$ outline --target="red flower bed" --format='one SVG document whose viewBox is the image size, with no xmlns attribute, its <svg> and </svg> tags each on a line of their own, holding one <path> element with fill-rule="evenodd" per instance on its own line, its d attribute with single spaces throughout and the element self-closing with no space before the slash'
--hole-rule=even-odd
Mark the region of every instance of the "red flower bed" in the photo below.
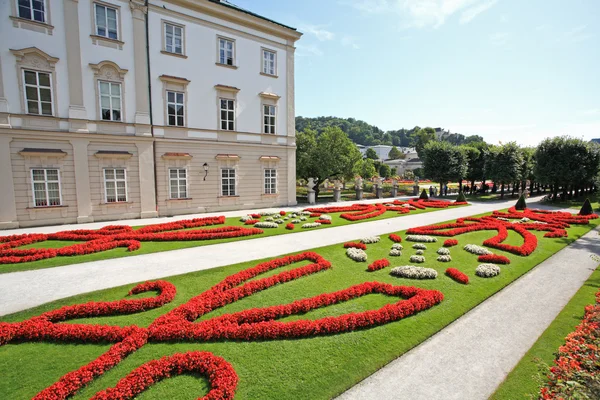
<svg viewBox="0 0 600 400">
<path fill-rule="evenodd" d="M 250 214 L 250 216 L 254 219 L 259 219 L 261 218 L 261 214 Z"/>
<path fill-rule="evenodd" d="M 314 212 L 310 214 L 309 217 L 313 218 L 315 217 L 319 217 L 323 214 L 320 213 Z"/>
<path fill-rule="evenodd" d="M 458 245 L 458 240 L 454 239 L 446 239 L 443 244 L 444 247 L 452 247 Z"/>
<path fill-rule="evenodd" d="M 493 254 L 488 254 L 486 255 L 482 255 L 478 256 L 478 261 L 481 262 L 487 263 L 502 264 L 510 264 L 510 259 L 503 255 Z"/>
<path fill-rule="evenodd" d="M 375 261 L 368 266 L 367 271 L 371 272 L 385 268 L 390 266 L 391 265 L 388 259 L 381 259 Z"/>
<path fill-rule="evenodd" d="M 282 210 L 282 211 L 279 212 L 280 216 L 285 216 L 286 214 L 286 212 Z"/>
<path fill-rule="evenodd" d="M 321 224 L 325 224 L 329 225 L 331 224 L 331 220 L 319 219 L 318 219 L 314 222 L 317 222 Z"/>
<path fill-rule="evenodd" d="M 560 347 L 548 376 L 548 380 L 540 390 L 540 399 L 595 398 L 593 382 L 597 382 L 599 372 L 600 348 L 598 344 L 598 334 L 600 330 L 600 290 L 596 295 L 596 304 L 585 307 L 585 314 L 581 323 L 567 336 L 565 345 Z M 565 384 L 565 382 L 573 382 L 578 384 Z"/>
<path fill-rule="evenodd" d="M 285 228 L 289 230 L 293 230 L 295 226 L 294 225 L 293 223 L 288 223 Z"/>
<path fill-rule="evenodd" d="M 260 220 L 256 219 L 251 219 L 246 221 L 245 220 L 244 225 L 253 225 L 257 223 L 258 222 L 260 222 Z"/>
<path fill-rule="evenodd" d="M 468 276 L 459 270 L 454 268 L 448 268 L 446 271 L 446 275 L 448 276 L 457 282 L 464 284 L 468 284 L 469 280 Z"/>
<path fill-rule="evenodd" d="M 390 234 L 389 236 L 390 240 L 394 241 L 394 242 L 398 243 L 402 242 L 402 238 L 399 235 L 395 234 Z"/>
<path fill-rule="evenodd" d="M 364 250 L 368 249 L 367 248 L 366 244 L 359 242 L 347 242 L 342 246 L 345 248 L 356 248 Z"/>
</svg>

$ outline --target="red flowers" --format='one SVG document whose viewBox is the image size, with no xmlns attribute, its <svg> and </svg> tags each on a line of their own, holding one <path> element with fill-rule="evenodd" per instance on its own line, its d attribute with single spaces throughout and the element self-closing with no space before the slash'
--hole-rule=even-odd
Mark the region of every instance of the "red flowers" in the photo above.
<svg viewBox="0 0 600 400">
<path fill-rule="evenodd" d="M 258 222 L 260 222 L 260 220 L 256 219 L 251 219 L 246 221 L 245 220 L 244 225 L 253 225 L 257 223 Z"/>
<path fill-rule="evenodd" d="M 394 242 L 398 243 L 402 242 L 402 238 L 399 235 L 395 234 L 390 234 L 389 236 L 390 240 L 394 241 Z"/>
<path fill-rule="evenodd" d="M 468 284 L 469 280 L 468 276 L 459 270 L 454 268 L 448 268 L 446 271 L 446 275 L 448 276 L 457 282 L 464 284 Z"/>
<path fill-rule="evenodd" d="M 295 226 L 294 225 L 293 223 L 290 223 L 286 224 L 285 228 L 289 230 L 293 230 Z"/>
<path fill-rule="evenodd" d="M 448 239 L 444 241 L 443 246 L 446 247 L 452 247 L 458 245 L 458 240 L 454 239 Z"/>
<path fill-rule="evenodd" d="M 388 259 L 381 259 L 375 261 L 371 264 L 367 268 L 369 272 L 371 272 L 385 268 L 390 266 L 391 265 Z"/>
<path fill-rule="evenodd" d="M 493 254 L 488 254 L 486 255 L 481 255 L 478 257 L 478 261 L 481 262 L 487 263 L 502 264 L 510 264 L 510 259 L 503 255 Z"/>
<path fill-rule="evenodd" d="M 331 220 L 323 219 L 317 219 L 315 222 L 322 224 L 325 224 L 329 225 L 331 224 Z"/>
<path fill-rule="evenodd" d="M 279 212 L 280 216 L 285 216 L 286 214 L 286 212 L 282 210 L 282 211 Z"/>
<path fill-rule="evenodd" d="M 364 250 L 368 249 L 367 248 L 366 244 L 359 242 L 346 242 L 348 243 L 344 243 L 343 247 L 346 248 L 356 248 Z"/>
</svg>

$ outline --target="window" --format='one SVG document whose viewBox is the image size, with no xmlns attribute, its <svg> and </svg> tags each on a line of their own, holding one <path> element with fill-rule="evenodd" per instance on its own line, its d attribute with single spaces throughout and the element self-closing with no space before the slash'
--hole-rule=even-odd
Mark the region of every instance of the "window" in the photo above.
<svg viewBox="0 0 600 400">
<path fill-rule="evenodd" d="M 234 125 L 235 121 L 235 110 L 234 112 L 235 105 L 235 101 L 230 99 L 220 99 L 220 124 L 222 130 L 230 130 L 232 131 L 236 129 Z"/>
<path fill-rule="evenodd" d="M 272 169 L 268 168 L 270 169 L 264 169 L 264 193 L 267 194 L 276 194 L 277 192 L 277 173 L 276 169 Z"/>
<path fill-rule="evenodd" d="M 267 134 L 275 134 L 276 116 L 276 106 L 272 105 L 263 105 L 263 132 Z"/>
<path fill-rule="evenodd" d="M 184 126 L 184 93 L 180 92 L 171 91 L 167 91 L 167 109 L 168 125 L 173 126 Z"/>
<path fill-rule="evenodd" d="M 25 92 L 27 107 L 27 113 L 41 115 L 53 115 L 52 97 L 51 76 L 49 73 L 35 71 L 25 70 L 24 71 Z"/>
<path fill-rule="evenodd" d="M 127 202 L 126 172 L 124 168 L 106 168 L 104 171 L 105 195 L 105 199 L 107 203 L 123 202 Z"/>
<path fill-rule="evenodd" d="M 165 51 L 178 54 L 183 54 L 183 27 L 174 25 L 167 23 L 164 24 L 165 30 Z"/>
<path fill-rule="evenodd" d="M 219 38 L 219 63 L 232 66 L 234 65 L 234 41 L 223 38 Z"/>
<path fill-rule="evenodd" d="M 272 51 L 266 50 L 263 49 L 262 53 L 263 55 L 262 60 L 263 58 L 263 63 L 262 72 L 265 74 L 271 75 L 275 75 L 276 73 L 276 53 Z"/>
<path fill-rule="evenodd" d="M 236 196 L 236 173 L 234 168 L 221 168 L 221 176 L 222 196 Z"/>
<path fill-rule="evenodd" d="M 121 84 L 112 82 L 99 81 L 101 117 L 102 120 L 117 121 L 121 121 Z"/>
<path fill-rule="evenodd" d="M 46 23 L 46 14 L 44 0 L 18 0 L 18 14 L 20 18 L 27 19 L 43 23 Z"/>
<path fill-rule="evenodd" d="M 31 169 L 33 189 L 33 199 L 35 207 L 54 206 L 61 206 L 60 178 L 58 169 Z"/>
<path fill-rule="evenodd" d="M 94 4 L 95 8 L 96 35 L 116 40 L 118 39 L 117 16 L 118 11 L 114 8 L 99 4 Z"/>
<path fill-rule="evenodd" d="M 169 168 L 170 199 L 183 199 L 188 197 L 187 192 L 187 172 L 185 168 Z"/>
</svg>

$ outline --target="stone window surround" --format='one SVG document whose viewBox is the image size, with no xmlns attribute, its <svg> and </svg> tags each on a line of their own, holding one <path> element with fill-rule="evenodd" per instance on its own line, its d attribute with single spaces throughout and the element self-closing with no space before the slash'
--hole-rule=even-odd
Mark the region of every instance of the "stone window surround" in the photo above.
<svg viewBox="0 0 600 400">
<path fill-rule="evenodd" d="M 13 22 L 13 27 L 26 29 L 39 32 L 43 30 L 45 34 L 52 35 L 54 27 L 51 23 L 51 13 L 50 0 L 44 0 L 45 14 L 45 21 L 44 23 L 37 21 L 19 17 L 18 10 L 18 0 L 10 0 L 12 14 L 10 18 Z"/>
<path fill-rule="evenodd" d="M 168 55 L 182 58 L 186 59 L 188 58 L 187 53 L 187 47 L 186 49 L 187 44 L 186 33 L 185 25 L 171 21 L 172 20 L 161 19 L 162 38 L 161 53 Z M 167 24 L 182 28 L 182 49 L 183 53 L 181 54 L 167 51 L 166 46 L 166 26 Z"/>
<path fill-rule="evenodd" d="M 108 60 L 104 60 L 97 64 L 89 64 L 94 73 L 94 83 L 96 103 L 96 120 L 105 123 L 124 123 L 126 120 L 126 102 L 125 79 L 125 74 L 129 71 L 126 69 L 122 69 L 115 63 Z M 102 81 L 121 84 L 121 121 L 102 120 L 99 85 L 100 81 Z"/>
<path fill-rule="evenodd" d="M 239 174 L 238 170 L 239 166 L 239 160 L 242 158 L 235 154 L 217 154 L 215 158 L 217 160 L 218 168 L 218 178 L 217 182 L 218 190 L 218 198 L 224 199 L 231 198 L 239 198 Z M 235 195 L 230 196 L 226 196 L 222 194 L 222 169 L 235 169 Z"/>
<path fill-rule="evenodd" d="M 260 68 L 259 70 L 261 75 L 274 78 L 278 78 L 278 53 L 277 51 L 270 48 L 264 47 L 261 46 L 260 51 Z M 270 52 L 275 54 L 274 64 L 274 74 L 269 74 L 264 72 L 263 68 L 264 58 L 264 52 Z"/>
<path fill-rule="evenodd" d="M 215 64 L 218 66 L 234 69 L 238 68 L 236 44 L 236 39 L 229 37 L 221 35 L 217 35 L 216 40 L 216 60 Z M 224 64 L 220 62 L 220 41 L 221 39 L 233 42 L 233 65 Z"/>
<path fill-rule="evenodd" d="M 17 80 L 19 88 L 21 100 L 21 109 L 23 114 L 28 115 L 32 115 L 44 118 L 55 117 L 58 107 L 57 86 L 55 68 L 59 59 L 51 56 L 36 47 L 23 48 L 25 49 L 16 50 L 10 49 L 11 53 L 16 57 L 16 64 Z M 40 72 L 49 73 L 51 78 L 52 103 L 53 115 L 51 116 L 27 114 L 24 77 L 23 70 L 32 70 Z"/>
<path fill-rule="evenodd" d="M 187 118 L 188 106 L 188 98 L 187 87 L 191 81 L 185 78 L 178 77 L 166 75 L 162 74 L 159 78 L 163 83 L 163 97 L 164 121 L 163 126 L 170 128 L 186 128 L 188 120 Z M 171 91 L 180 92 L 184 94 L 184 122 L 183 126 L 169 125 L 168 122 L 167 91 Z"/>
<path fill-rule="evenodd" d="M 133 154 L 128 152 L 116 151 L 112 151 L 99 151 L 94 154 L 95 157 L 99 159 L 98 168 L 100 185 L 99 189 L 101 197 L 100 205 L 104 207 L 109 206 L 127 205 L 132 203 L 128 192 L 130 175 L 128 172 Z M 126 190 L 127 201 L 123 202 L 106 202 L 106 191 L 104 170 L 107 168 L 120 168 L 125 170 Z"/>
<path fill-rule="evenodd" d="M 164 153 L 161 157 L 164 161 L 164 167 L 166 179 L 167 191 L 167 197 L 166 199 L 167 203 L 171 202 L 186 201 L 192 200 L 190 193 L 190 182 L 191 176 L 190 172 L 191 168 L 191 161 L 193 157 L 188 153 Z M 187 198 L 171 198 L 170 187 L 170 174 L 169 170 L 173 168 L 186 169 Z"/>
<path fill-rule="evenodd" d="M 122 41 L 123 35 L 122 37 L 121 7 L 120 5 L 104 1 L 99 0 L 95 0 L 90 3 L 91 5 L 91 25 L 92 31 L 90 35 L 93 44 L 97 45 L 99 42 L 105 46 L 115 48 L 121 50 L 123 49 L 124 42 Z M 113 39 L 106 37 L 97 35 L 95 8 L 96 4 L 100 5 L 117 10 L 117 39 Z"/>
<path fill-rule="evenodd" d="M 25 149 L 19 153 L 25 160 L 25 168 L 28 172 L 26 175 L 28 205 L 27 209 L 30 214 L 30 218 L 35 219 L 36 211 L 56 209 L 63 209 L 61 216 L 66 218 L 66 209 L 68 206 L 63 203 L 63 191 L 61 178 L 64 162 L 63 158 L 67 156 L 67 152 L 57 149 L 56 152 L 47 151 L 44 149 L 40 149 L 36 153 L 35 149 Z M 61 200 L 61 205 L 49 206 L 35 206 L 33 188 L 32 169 L 57 169 L 59 177 L 59 188 Z"/>
<path fill-rule="evenodd" d="M 281 97 L 277 95 L 272 93 L 262 92 L 258 94 L 262 98 L 260 107 L 261 107 L 259 115 L 260 115 L 260 130 L 261 134 L 272 135 L 276 135 L 278 132 L 277 126 L 279 117 L 279 112 L 278 101 Z M 275 106 L 275 132 L 271 134 L 272 133 L 264 133 L 264 105 L 270 105 Z"/>
<path fill-rule="evenodd" d="M 225 132 L 237 132 L 237 93 L 241 90 L 235 87 L 224 85 L 218 84 L 214 86 L 217 92 L 216 102 L 217 116 L 217 130 Z M 220 101 L 221 99 L 232 100 L 234 101 L 234 130 L 226 130 L 221 128 L 221 110 Z"/>
<path fill-rule="evenodd" d="M 262 156 L 258 158 L 262 167 L 261 169 L 262 173 L 261 178 L 262 184 L 261 197 L 275 197 L 279 196 L 279 171 L 278 166 L 279 168 L 280 157 L 276 156 Z M 276 169 L 276 193 L 265 193 L 265 169 Z"/>
</svg>

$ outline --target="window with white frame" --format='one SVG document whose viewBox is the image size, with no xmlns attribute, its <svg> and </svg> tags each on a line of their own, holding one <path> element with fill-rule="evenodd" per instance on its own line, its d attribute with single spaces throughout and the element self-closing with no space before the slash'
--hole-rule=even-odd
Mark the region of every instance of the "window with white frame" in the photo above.
<svg viewBox="0 0 600 400">
<path fill-rule="evenodd" d="M 232 66 L 234 65 L 234 49 L 235 41 L 223 38 L 219 38 L 219 63 Z"/>
<path fill-rule="evenodd" d="M 126 171 L 124 168 L 104 168 L 105 198 L 106 203 L 127 202 L 127 194 Z"/>
<path fill-rule="evenodd" d="M 164 24 L 165 33 L 165 51 L 172 53 L 183 55 L 183 27 L 175 25 L 169 23 Z"/>
<path fill-rule="evenodd" d="M 264 193 L 267 194 L 276 194 L 277 192 L 277 170 L 272 168 L 266 168 L 268 169 L 264 169 Z"/>
<path fill-rule="evenodd" d="M 56 206 L 61 205 L 61 194 L 59 170 L 57 169 L 36 169 L 31 170 L 33 190 L 33 201 L 35 207 Z"/>
<path fill-rule="evenodd" d="M 187 189 L 187 170 L 184 168 L 170 168 L 169 171 L 170 199 L 181 199 L 188 198 Z"/>
<path fill-rule="evenodd" d="M 276 120 L 276 106 L 272 105 L 263 105 L 263 133 L 270 134 L 275 134 Z"/>
<path fill-rule="evenodd" d="M 111 121 L 121 121 L 121 83 L 112 82 L 98 81 L 100 97 L 101 119 Z"/>
<path fill-rule="evenodd" d="M 185 110 L 184 105 L 184 93 L 180 92 L 171 91 L 167 91 L 167 120 L 168 125 L 173 126 L 184 126 L 184 114 Z"/>
<path fill-rule="evenodd" d="M 276 75 L 276 53 L 272 51 L 264 49 L 263 49 L 262 53 L 263 55 L 262 60 L 263 58 L 263 71 L 261 71 L 265 74 L 272 75 Z"/>
<path fill-rule="evenodd" d="M 41 115 L 53 115 L 51 77 L 50 73 L 28 70 L 24 70 L 23 73 L 27 111 L 27 113 Z"/>
<path fill-rule="evenodd" d="M 236 196 L 236 172 L 235 168 L 221 168 L 221 192 L 222 196 Z"/>
<path fill-rule="evenodd" d="M 231 131 L 235 130 L 235 100 L 229 99 L 223 99 L 223 97 L 220 101 L 220 125 L 222 130 L 231 130 Z"/>
<path fill-rule="evenodd" d="M 46 9 L 44 0 L 17 0 L 18 8 L 18 16 L 21 18 L 27 19 L 43 23 L 46 23 Z"/>
<path fill-rule="evenodd" d="M 118 40 L 118 24 L 117 20 L 118 16 L 118 11 L 116 8 L 112 8 L 102 4 L 94 4 L 95 10 L 95 15 L 96 35 L 108 38 Z"/>
</svg>

